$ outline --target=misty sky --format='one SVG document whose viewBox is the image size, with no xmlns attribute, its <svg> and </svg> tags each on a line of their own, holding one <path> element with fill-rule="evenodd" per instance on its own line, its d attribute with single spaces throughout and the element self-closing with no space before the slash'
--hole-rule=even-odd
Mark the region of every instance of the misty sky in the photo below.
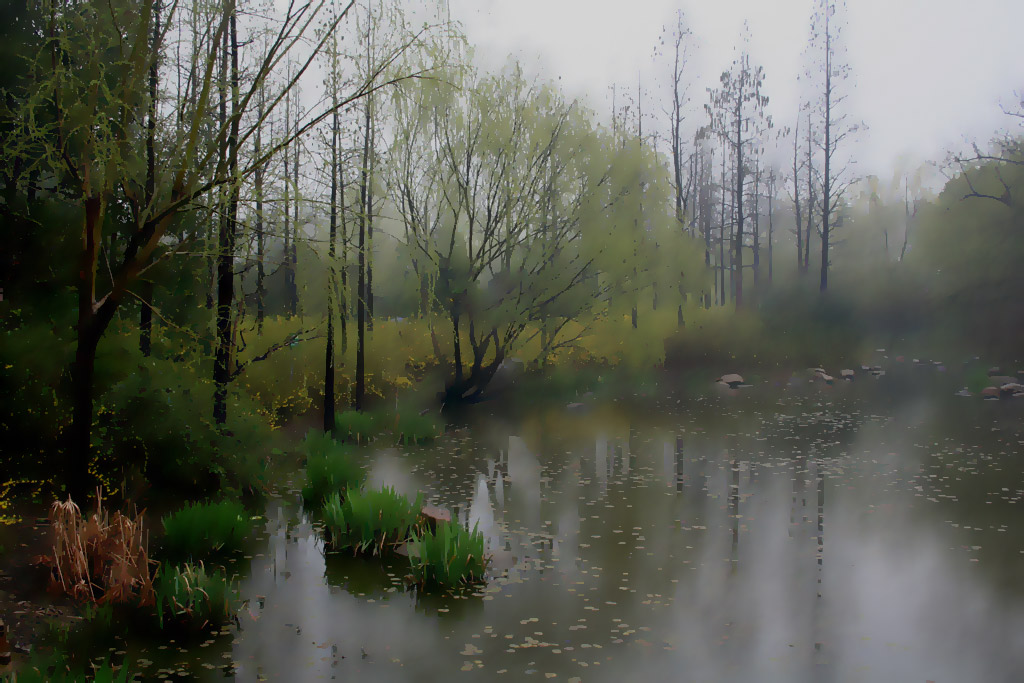
<svg viewBox="0 0 1024 683">
<path fill-rule="evenodd" d="M 707 90 L 732 60 L 744 19 L 750 21 L 752 59 L 764 65 L 771 112 L 777 125 L 791 125 L 796 108 L 810 13 L 812 0 L 528 0 L 451 0 L 452 18 L 461 21 L 483 67 L 500 68 L 510 54 L 516 56 L 532 74 L 559 81 L 569 97 L 584 97 L 603 115 L 609 110 L 609 84 L 616 82 L 635 90 L 639 71 L 643 74 L 647 111 L 654 111 L 659 78 L 664 89 L 669 63 L 667 54 L 657 66 L 652 56 L 664 26 L 673 24 L 676 9 L 682 9 L 694 35 L 696 51 L 692 59 L 691 108 L 701 118 Z M 948 148 L 963 147 L 965 139 L 987 142 L 994 131 L 1016 125 L 998 107 L 1014 105 L 1014 91 L 1024 90 L 1024 60 L 1020 52 L 1020 30 L 1024 23 L 1024 3 L 1013 0 L 849 0 L 844 38 L 852 74 L 848 103 L 852 116 L 869 126 L 856 140 L 857 175 L 872 173 L 887 179 L 897 167 L 917 166 L 920 161 L 941 159 Z"/>
</svg>

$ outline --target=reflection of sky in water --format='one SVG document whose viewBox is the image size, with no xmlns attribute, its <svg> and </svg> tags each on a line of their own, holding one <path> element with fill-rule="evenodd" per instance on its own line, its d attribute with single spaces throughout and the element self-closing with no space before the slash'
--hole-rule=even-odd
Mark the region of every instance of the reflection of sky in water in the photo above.
<svg viewBox="0 0 1024 683">
<path fill-rule="evenodd" d="M 958 470 L 964 444 L 950 437 L 926 453 L 908 430 L 939 419 L 917 406 L 911 421 L 786 407 L 787 416 L 734 417 L 722 427 L 684 422 L 673 429 L 623 424 L 601 414 L 569 422 L 572 438 L 561 436 L 555 422 L 498 438 L 495 425 L 484 425 L 492 442 L 476 444 L 467 436 L 426 449 L 380 451 L 371 457 L 370 480 L 411 494 L 418 488 L 484 532 L 489 547 L 514 565 L 474 594 L 460 597 L 418 596 L 401 584 L 404 565 L 322 555 L 322 543 L 291 501 L 270 503 L 267 552 L 254 558 L 234 653 L 239 680 L 449 680 L 517 680 L 556 674 L 557 680 L 832 681 L 1001 681 L 1024 669 L 1024 613 L 1019 592 L 1009 593 L 985 562 L 1001 560 L 1004 574 L 1021 570 L 1021 531 L 982 527 L 982 514 L 1006 519 L 1006 505 L 962 507 L 940 506 L 938 477 Z M 988 557 L 972 547 L 1002 542 L 1013 544 L 1013 552 Z M 964 546 L 967 526 L 976 526 L 975 543 Z"/>
</svg>

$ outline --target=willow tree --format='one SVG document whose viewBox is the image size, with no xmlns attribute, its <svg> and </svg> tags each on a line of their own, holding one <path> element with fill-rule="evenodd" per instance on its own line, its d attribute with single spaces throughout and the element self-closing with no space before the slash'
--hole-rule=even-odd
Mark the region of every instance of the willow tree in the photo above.
<svg viewBox="0 0 1024 683">
<path fill-rule="evenodd" d="M 327 2 L 290 3 L 273 37 L 255 63 L 248 85 L 237 94 L 237 105 L 222 124 L 212 117 L 218 65 L 234 11 L 234 0 L 228 0 L 220 17 L 206 33 L 195 34 L 171 68 L 194 76 L 160 98 L 151 174 L 147 175 L 149 146 L 145 142 L 152 66 L 168 49 L 168 37 L 178 28 L 191 29 L 179 2 L 169 2 L 162 9 L 162 25 L 156 30 L 155 0 L 43 0 L 45 21 L 43 47 L 29 63 L 30 74 L 14 97 L 21 104 L 10 116 L 32 122 L 16 140 L 4 140 L 2 163 L 28 158 L 34 171 L 55 175 L 60 183 L 55 195 L 79 212 L 81 222 L 73 228 L 82 237 L 75 262 L 55 265 L 75 272 L 78 306 L 75 355 L 71 368 L 72 422 L 64 454 L 63 475 L 71 491 L 82 499 L 91 488 L 89 467 L 97 347 L 122 303 L 132 295 L 142 276 L 158 262 L 190 247 L 188 238 L 173 244 L 171 227 L 212 192 L 241 183 L 272 156 L 329 115 L 332 107 L 324 107 L 288 138 L 232 169 L 230 147 L 244 148 L 264 121 L 296 84 L 324 43 L 303 44 Z M 249 116 L 261 86 L 299 44 L 305 50 L 295 75 L 270 91 L 261 117 Z M 126 207 L 131 220 L 118 241 L 119 249 L 103 253 L 101 280 L 101 252 L 112 226 L 107 216 L 114 206 Z M 370 78 L 338 101 L 339 108 L 384 84 Z M 345 15 L 351 3 L 328 24 L 333 30 Z"/>
</svg>

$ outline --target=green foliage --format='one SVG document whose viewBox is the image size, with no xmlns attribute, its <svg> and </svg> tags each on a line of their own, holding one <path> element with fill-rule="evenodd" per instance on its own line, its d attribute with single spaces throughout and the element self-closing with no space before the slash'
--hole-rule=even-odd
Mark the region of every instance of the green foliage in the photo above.
<svg viewBox="0 0 1024 683">
<path fill-rule="evenodd" d="M 252 532 L 253 526 L 244 507 L 238 502 L 225 500 L 217 503 L 198 503 L 190 504 L 162 519 L 164 529 L 163 548 L 166 555 L 173 558 L 198 560 L 219 555 L 225 555 L 240 551 L 244 541 Z"/>
<path fill-rule="evenodd" d="M 188 564 L 162 569 L 155 583 L 157 625 L 162 629 L 174 624 L 185 627 L 200 628 L 225 624 L 232 618 L 239 598 L 237 584 L 230 580 L 222 570 L 207 572 L 203 564 Z"/>
<path fill-rule="evenodd" d="M 352 456 L 352 446 L 336 442 L 329 434 L 309 432 L 303 444 L 306 455 L 306 482 L 302 489 L 303 504 L 307 510 L 314 511 L 322 507 L 325 499 L 329 494 L 359 488 L 364 478 L 364 472 Z"/>
<path fill-rule="evenodd" d="M 227 423 L 221 427 L 214 424 L 211 414 L 213 387 L 197 357 L 176 361 L 142 357 L 135 347 L 137 340 L 132 334 L 109 335 L 105 345 L 113 352 L 116 348 L 119 358 L 110 353 L 110 372 L 119 377 L 97 403 L 97 467 L 114 472 L 138 469 L 153 486 L 196 497 L 226 489 L 258 491 L 262 489 L 268 442 L 272 441 L 271 425 L 245 396 L 230 394 Z M 134 357 L 134 366 L 126 366 L 123 359 Z"/>
<path fill-rule="evenodd" d="M 336 413 L 336 434 L 341 438 L 360 443 L 368 442 L 381 431 L 379 417 L 371 413 L 352 410 Z"/>
<path fill-rule="evenodd" d="M 407 445 L 411 443 L 415 444 L 431 442 L 443 432 L 443 425 L 431 415 L 421 415 L 414 413 L 399 414 L 395 421 L 395 435 L 398 440 Z"/>
<path fill-rule="evenodd" d="M 397 494 L 393 488 L 385 487 L 379 490 L 362 491 L 348 489 L 343 500 L 338 492 L 331 494 L 324 503 L 323 516 L 331 546 L 337 550 L 352 548 L 356 553 L 380 554 L 388 548 L 404 541 L 418 521 L 422 505 L 422 493 L 412 503 L 403 495 Z"/>
<path fill-rule="evenodd" d="M 471 530 L 456 522 L 440 523 L 434 530 L 428 530 L 421 535 L 414 534 L 410 541 L 409 554 L 413 575 L 418 583 L 425 586 L 437 586 L 452 588 L 482 581 L 487 565 L 487 560 L 484 554 L 484 536 L 476 527 Z"/>
</svg>

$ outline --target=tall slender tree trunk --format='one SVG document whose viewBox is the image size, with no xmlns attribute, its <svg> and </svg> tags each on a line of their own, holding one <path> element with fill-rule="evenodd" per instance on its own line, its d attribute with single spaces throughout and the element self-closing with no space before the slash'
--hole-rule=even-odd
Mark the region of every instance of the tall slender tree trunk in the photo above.
<svg viewBox="0 0 1024 683">
<path fill-rule="evenodd" d="M 370 135 L 370 110 L 368 103 L 365 109 L 364 136 L 360 189 L 360 214 L 358 239 L 357 326 L 356 374 L 355 383 L 354 406 L 357 411 L 363 410 L 365 394 L 365 354 L 366 308 L 365 296 L 366 288 L 366 237 L 369 211 L 368 196 L 368 174 Z"/>
<path fill-rule="evenodd" d="M 254 171 L 255 228 L 257 241 L 256 309 L 257 331 L 262 336 L 265 317 L 265 299 L 266 295 L 265 286 L 265 246 L 263 203 L 263 191 L 264 169 L 261 163 Z M 254 150 L 254 156 L 257 160 L 262 156 L 261 126 L 258 126 L 255 133 Z M 264 99 L 262 86 L 259 95 L 257 114 L 259 119 L 263 119 Z"/>
<path fill-rule="evenodd" d="M 106 202 L 100 196 L 94 195 L 86 197 L 85 204 L 82 247 L 79 266 L 77 340 L 75 357 L 71 370 L 72 425 L 69 434 L 69 442 L 65 451 L 66 459 L 65 467 L 71 496 L 83 504 L 90 491 L 93 478 L 90 472 L 95 369 L 97 347 L 104 328 L 94 309 L 97 264 Z"/>
<path fill-rule="evenodd" d="M 288 256 L 289 312 L 292 317 L 298 314 L 299 308 L 297 280 L 297 246 L 300 226 L 299 205 L 299 195 L 300 140 L 296 137 L 294 150 L 293 177 L 293 206 L 294 214 L 292 232 L 291 249 Z M 299 111 L 298 104 L 296 104 L 296 131 L 299 127 Z"/>
<path fill-rule="evenodd" d="M 291 251 L 290 206 L 290 160 L 289 147 L 285 146 L 283 154 L 283 243 L 282 266 L 284 270 L 284 288 L 286 300 L 286 310 L 288 310 L 287 303 L 290 299 L 290 255 Z M 290 135 L 291 129 L 290 104 L 291 93 L 289 90 L 285 98 L 285 130 L 284 134 L 286 139 Z"/>
<path fill-rule="evenodd" d="M 332 103 L 335 109 L 332 115 L 331 140 L 331 192 L 327 294 L 327 330 L 323 409 L 323 432 L 333 434 L 335 427 L 335 385 L 334 322 L 335 312 L 334 307 L 336 239 L 338 210 L 338 122 L 336 88 L 332 88 Z"/>
<path fill-rule="evenodd" d="M 803 272 L 809 272 L 809 258 L 811 237 L 814 230 L 814 223 L 813 218 L 814 214 L 815 196 L 813 182 L 813 165 L 812 144 L 813 136 L 811 118 L 811 114 L 808 110 L 807 164 L 807 178 L 808 186 L 806 236 L 804 244 L 804 251 Z"/>
<path fill-rule="evenodd" d="M 743 304 L 743 263 L 744 221 L 743 202 L 744 170 L 742 128 L 743 118 L 742 114 L 743 88 L 741 79 L 739 94 L 736 107 L 736 182 L 735 198 L 736 206 L 735 220 L 736 224 L 735 241 L 735 252 L 733 267 L 731 271 L 735 280 L 734 288 L 735 304 L 736 308 L 740 308 Z"/>
<path fill-rule="evenodd" d="M 238 60 L 236 14 L 233 0 L 228 4 L 229 18 L 229 30 L 225 36 L 225 41 L 230 40 L 230 50 L 224 53 L 225 71 L 227 58 L 230 54 L 230 68 L 232 111 L 232 120 L 227 139 L 228 172 L 232 180 L 229 187 L 228 210 L 222 223 L 218 242 L 217 293 L 217 316 L 216 320 L 217 342 L 214 370 L 214 422 L 219 425 L 225 424 L 227 416 L 227 388 L 231 378 L 231 360 L 234 349 L 233 331 L 231 311 L 234 301 L 234 260 L 240 187 L 237 175 L 237 156 L 239 120 L 236 115 L 238 110 Z"/>
<path fill-rule="evenodd" d="M 822 212 L 821 258 L 820 292 L 826 292 L 828 285 L 830 223 L 832 204 L 832 193 L 830 172 L 831 150 L 831 54 L 829 26 L 829 14 L 826 10 L 825 17 L 825 33 L 826 43 L 825 66 L 824 134 L 824 166 L 822 196 L 823 207 Z"/>
<path fill-rule="evenodd" d="M 726 210 L 726 166 L 728 154 L 723 148 L 722 170 L 721 177 L 721 190 L 722 196 L 721 215 L 719 235 L 719 259 L 720 280 L 719 287 L 719 305 L 725 306 L 727 302 L 725 260 L 725 231 L 727 215 Z"/>
<path fill-rule="evenodd" d="M 752 265 L 753 275 L 753 281 L 755 304 L 757 298 L 760 282 L 760 243 L 759 220 L 760 184 L 761 171 L 759 166 L 755 165 L 755 171 L 753 205 L 753 228 L 752 232 L 753 240 L 752 244 L 753 254 L 753 261 Z"/>
<path fill-rule="evenodd" d="M 793 145 L 793 181 L 794 191 L 793 195 L 795 220 L 796 224 L 796 235 L 797 239 L 796 244 L 797 268 L 798 273 L 804 273 L 803 262 L 804 241 L 803 228 L 803 217 L 800 198 L 800 182 L 798 156 L 799 140 L 799 111 L 794 132 Z"/>
<path fill-rule="evenodd" d="M 150 47 L 151 53 L 151 60 L 149 74 L 149 104 L 146 143 L 147 168 L 145 194 L 146 207 L 150 206 L 155 196 L 155 139 L 157 108 L 158 70 L 158 47 L 160 31 L 160 1 L 156 1 L 153 9 L 154 15 L 152 39 Z M 148 279 L 143 283 L 140 310 L 140 335 L 139 344 L 141 353 L 147 357 L 151 354 L 152 334 L 152 315 L 153 281 Z"/>
<path fill-rule="evenodd" d="M 373 194 L 375 158 L 375 133 L 371 114 L 370 125 L 369 176 L 367 186 L 367 215 L 366 288 L 365 295 L 367 311 L 367 329 L 372 332 L 374 324 L 373 270 Z M 368 101 L 368 107 L 372 106 L 372 97 Z"/>
<path fill-rule="evenodd" d="M 770 286 L 773 281 L 773 197 L 776 190 L 776 182 L 773 175 L 771 178 L 770 190 L 768 194 L 768 244 L 767 248 L 768 256 L 768 281 Z"/>
</svg>

